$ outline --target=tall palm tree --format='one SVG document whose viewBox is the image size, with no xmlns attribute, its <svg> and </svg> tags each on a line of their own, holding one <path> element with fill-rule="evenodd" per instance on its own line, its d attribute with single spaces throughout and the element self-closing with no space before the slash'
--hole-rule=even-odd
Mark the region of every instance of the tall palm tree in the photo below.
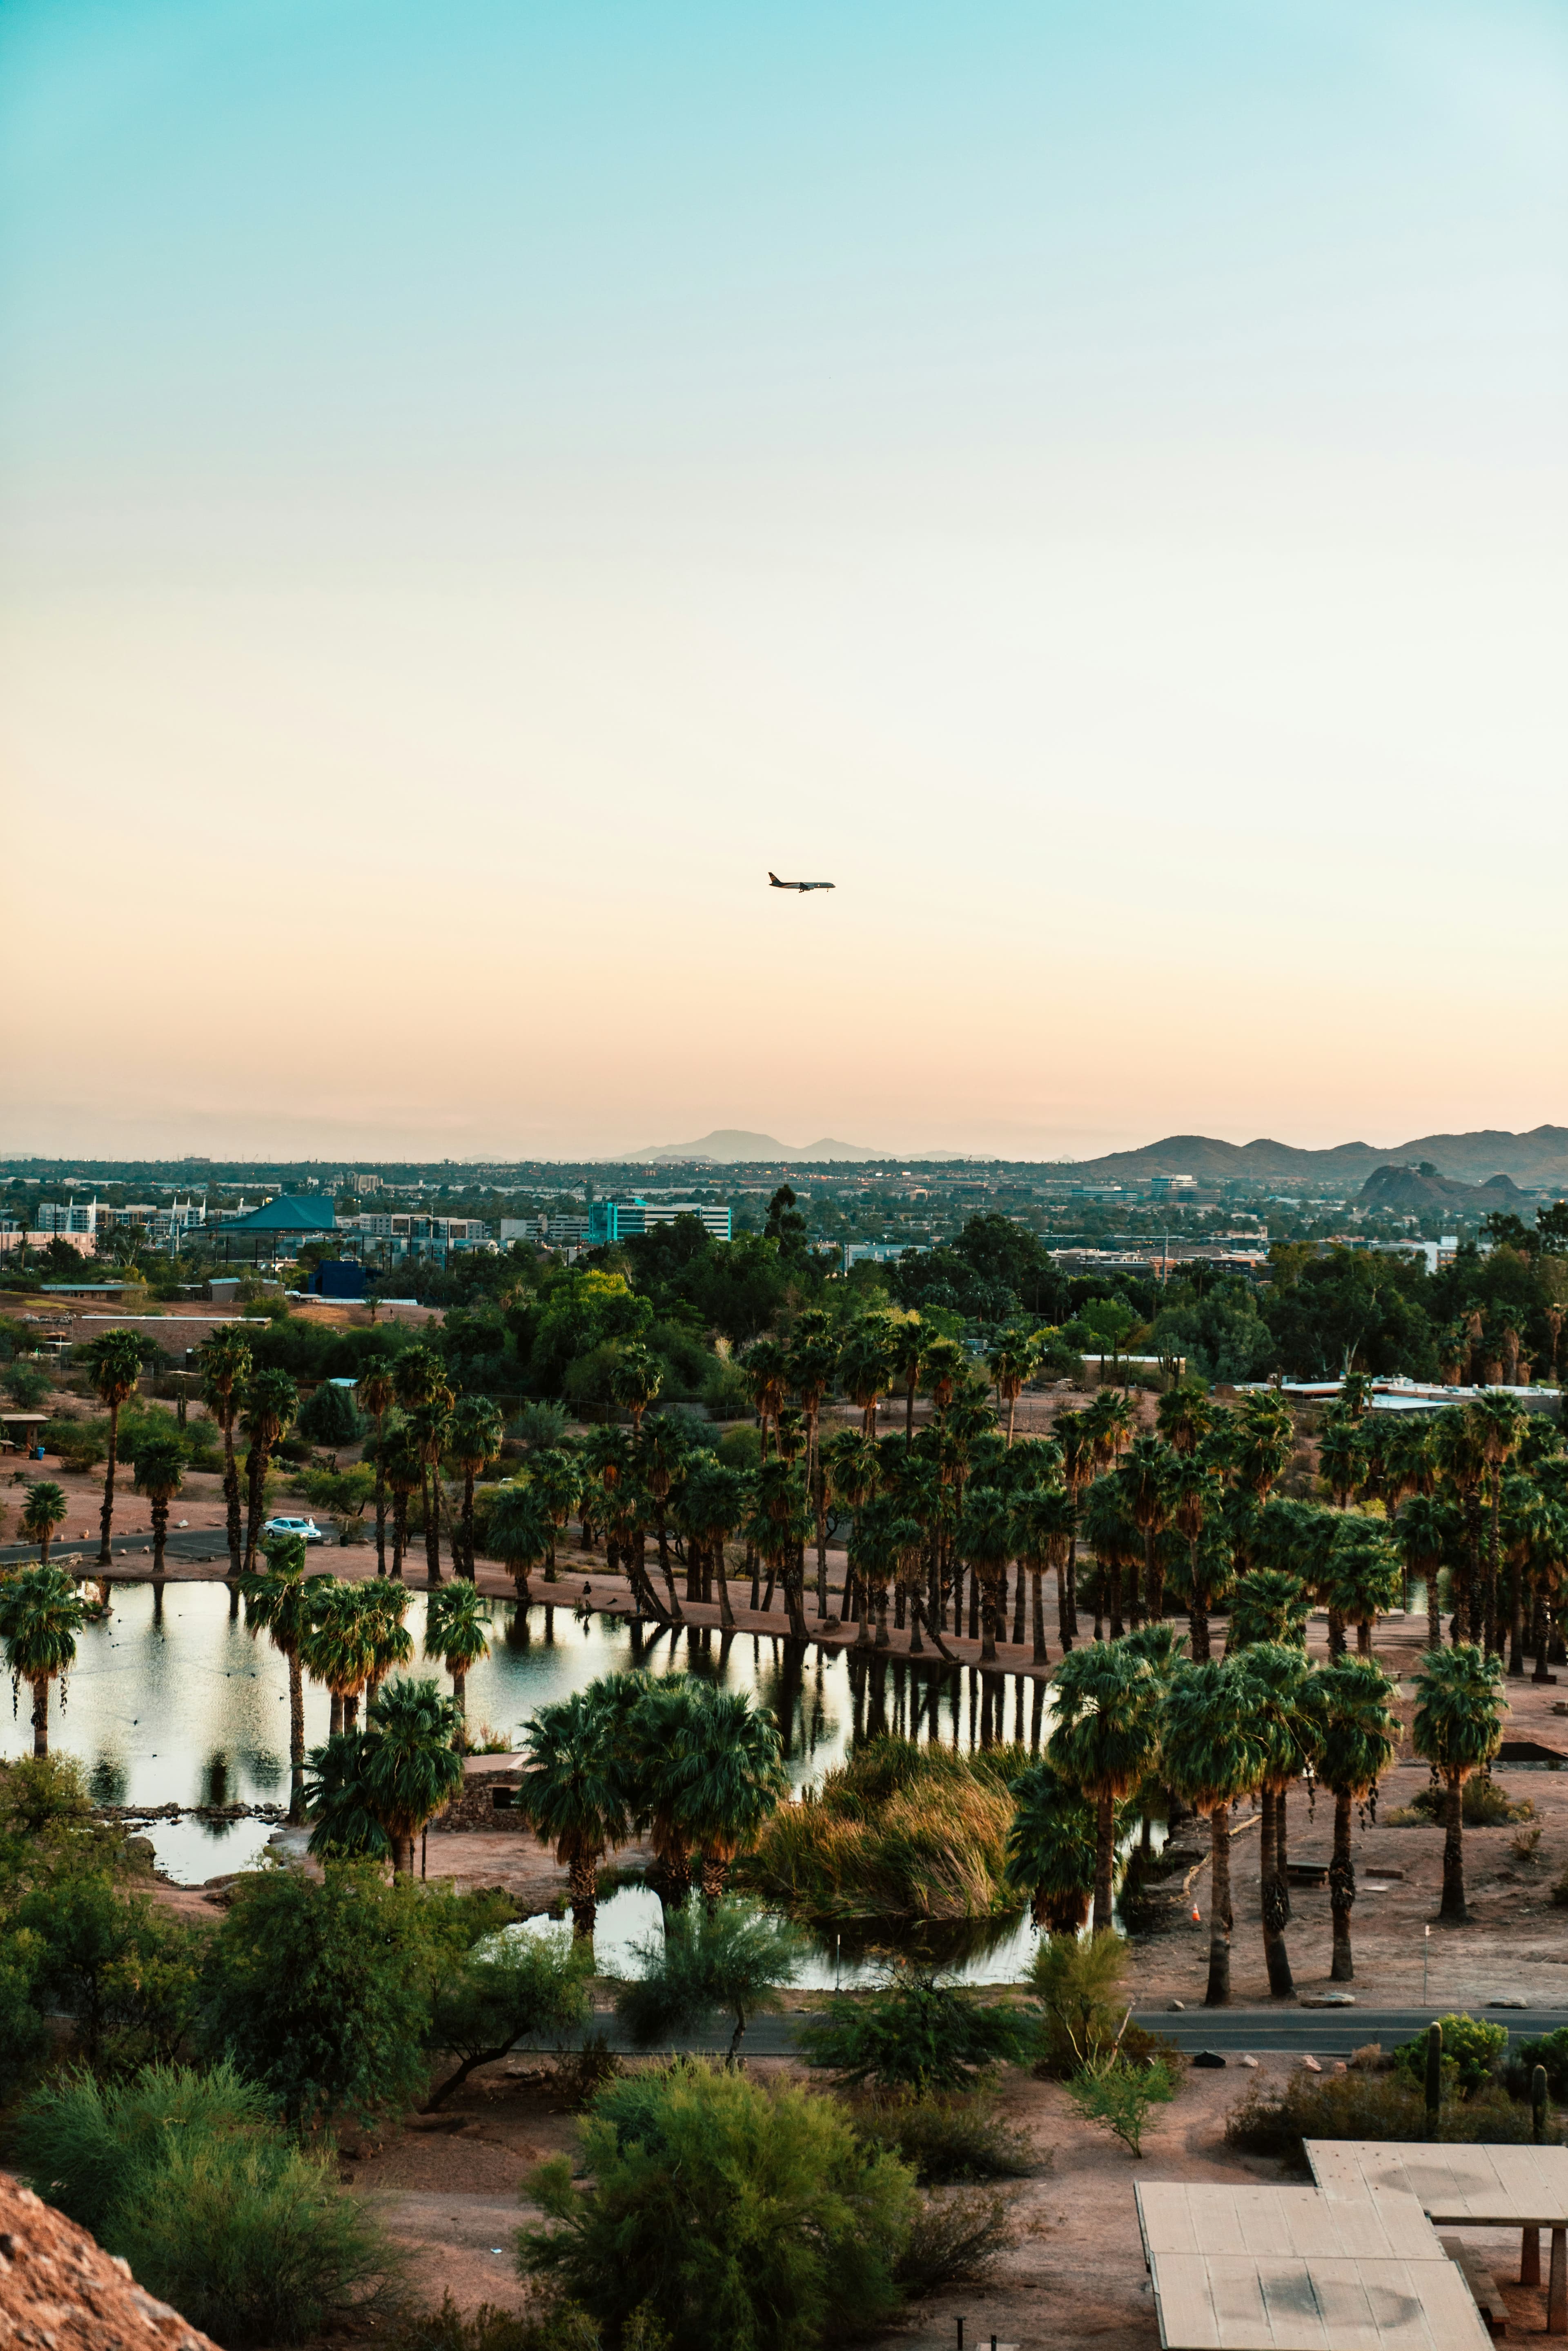
<svg viewBox="0 0 1568 2351">
<path fill-rule="evenodd" d="M 253 1366 L 249 1335 L 235 1325 L 214 1329 L 201 1347 L 198 1359 L 204 1379 L 206 1402 L 222 1433 L 225 1460 L 224 1488 L 231 1576 L 238 1577 L 243 1568 L 241 1492 L 235 1431 L 242 1394 L 250 1378 Z"/>
<path fill-rule="evenodd" d="M 1481 1491 L 1488 1467 L 1480 1437 L 1466 1408 L 1455 1405 L 1436 1415 L 1432 1433 L 1433 1458 L 1442 1480 L 1462 1513 L 1465 1532 L 1466 1573 L 1456 1579 L 1454 1637 L 1458 1640 L 1476 1638 L 1485 1632 L 1485 1600 L 1480 1553 Z"/>
<path fill-rule="evenodd" d="M 1265 1763 L 1262 1743 L 1251 1723 L 1245 1667 L 1242 1660 L 1183 1664 L 1173 1675 L 1164 1705 L 1161 1742 L 1164 1771 L 1176 1795 L 1210 1821 L 1211 1854 L 1209 1970 L 1205 2005 L 1227 2005 L 1229 1998 L 1229 1807 L 1258 1786 Z"/>
<path fill-rule="evenodd" d="M 676 1522 L 688 1545 L 699 1550 L 709 1562 L 717 1586 L 721 1627 L 733 1629 L 734 1620 L 725 1561 L 725 1544 L 745 1522 L 751 1501 L 751 1485 L 747 1474 L 706 1457 L 682 1482 L 676 1504 Z"/>
<path fill-rule="evenodd" d="M 1456 1505 L 1438 1497 L 1415 1494 L 1398 1519 L 1396 1537 L 1406 1578 L 1418 1577 L 1425 1582 L 1427 1616 L 1427 1646 L 1433 1648 L 1441 1646 L 1440 1573 L 1442 1564 L 1458 1556 L 1463 1536 L 1462 1518 Z"/>
<path fill-rule="evenodd" d="M 1096 1873 L 1096 1808 L 1060 1768 L 1049 1750 L 1030 1764 L 1009 1786 L 1015 1810 L 1007 1842 L 1004 1882 L 1030 1899 L 1033 1922 L 1040 1928 L 1076 1938 L 1089 1919 Z"/>
<path fill-rule="evenodd" d="M 960 1343 L 951 1338 L 938 1336 L 929 1339 L 922 1353 L 922 1367 L 926 1386 L 932 1397 L 939 1425 L 944 1424 L 956 1387 L 967 1366 L 967 1357 Z"/>
<path fill-rule="evenodd" d="M 890 1376 L 904 1387 L 905 1408 L 905 1445 L 913 1444 L 915 1403 L 931 1333 L 915 1312 L 893 1324 L 890 1344 Z"/>
<path fill-rule="evenodd" d="M 371 1662 L 363 1690 L 367 1704 L 375 1698 L 387 1677 L 394 1669 L 411 1665 L 414 1655 L 413 1641 L 403 1622 L 411 1598 L 401 1583 L 390 1579 L 377 1579 L 370 1584 L 353 1587 L 364 1620 Z"/>
<path fill-rule="evenodd" d="M 1467 1918 L 1462 1834 L 1462 1788 L 1469 1778 L 1490 1764 L 1501 1741 L 1501 1717 L 1508 1709 L 1500 1689 L 1501 1660 L 1469 1642 L 1426 1653 L 1415 1679 L 1418 1696 L 1412 1729 L 1414 1751 L 1439 1772 L 1446 1788 L 1443 1885 L 1439 1916 L 1453 1923 L 1464 1923 Z"/>
<path fill-rule="evenodd" d="M 1484 1640 L 1489 1651 L 1499 1648 L 1498 1617 L 1500 1559 L 1500 1501 L 1504 1469 L 1520 1447 L 1526 1424 L 1524 1412 L 1511 1397 L 1485 1393 L 1467 1406 L 1467 1416 L 1486 1465 L 1486 1482 L 1490 1513 L 1490 1530 Z"/>
<path fill-rule="evenodd" d="M 545 1566 L 545 1582 L 553 1583 L 559 1580 L 556 1552 L 559 1537 L 580 1500 L 584 1484 L 583 1473 L 577 1458 L 560 1447 L 547 1447 L 535 1453 L 528 1463 L 528 1484 L 547 1511 L 552 1532 Z"/>
<path fill-rule="evenodd" d="M 848 1568 L 856 1593 L 857 1649 L 872 1646 L 870 1617 L 873 1612 L 876 1618 L 875 1647 L 888 1647 L 887 1608 L 889 1584 L 896 1579 L 900 1559 L 893 1531 L 898 1522 L 896 1503 L 890 1495 L 866 1499 L 855 1512 L 847 1542 Z"/>
<path fill-rule="evenodd" d="M 400 1426 L 384 1447 L 379 1464 L 392 1499 L 393 1551 L 390 1579 L 401 1582 L 408 1542 L 409 1505 L 413 1493 L 421 1487 L 426 1474 L 423 1455 L 405 1426 Z"/>
<path fill-rule="evenodd" d="M 1113 1927 L 1114 1805 L 1151 1775 L 1161 1750 L 1162 1680 L 1147 1658 L 1130 1653 L 1125 1644 L 1094 1644 L 1062 1658 L 1052 1681 L 1058 1708 L 1048 1751 L 1053 1763 L 1096 1807 L 1096 1841 L 1093 1922 L 1096 1933 Z"/>
<path fill-rule="evenodd" d="M 524 1485 L 509 1484 L 501 1488 L 489 1519 L 487 1550 L 505 1565 L 516 1584 L 518 1606 L 527 1608 L 531 1600 L 528 1578 L 533 1569 L 548 1561 L 554 1542 L 555 1524 L 543 1498 L 531 1481 Z"/>
<path fill-rule="evenodd" d="M 1017 1495 L 1012 1505 L 1011 1547 L 1030 1575 L 1033 1664 L 1048 1663 L 1043 1596 L 1043 1573 L 1048 1567 L 1061 1573 L 1076 1522 L 1076 1510 L 1065 1486 L 1047 1485 Z"/>
<path fill-rule="evenodd" d="M 768 1459 L 769 1424 L 776 1421 L 789 1391 L 789 1379 L 784 1350 L 777 1340 L 766 1337 L 754 1343 L 742 1360 L 740 1367 L 758 1415 L 761 1432 L 760 1459 Z"/>
<path fill-rule="evenodd" d="M 266 1470 L 273 1450 L 282 1441 L 298 1415 L 299 1401 L 297 1384 L 287 1373 L 277 1369 L 254 1371 L 245 1391 L 244 1412 L 249 1440 L 246 1459 L 246 1510 L 245 1573 L 255 1573 L 264 1516 Z"/>
<path fill-rule="evenodd" d="M 641 1433 L 643 1416 L 661 1391 L 664 1368 L 658 1357 L 638 1341 L 624 1343 L 612 1367 L 609 1384 L 612 1402 L 631 1415 L 634 1439 Z"/>
<path fill-rule="evenodd" d="M 287 1670 L 290 1724 L 291 1791 L 289 1822 L 297 1826 L 303 1820 L 305 1764 L 303 1682 L 300 1648 L 311 1626 L 314 1599 L 305 1573 L 306 1555 L 304 1541 L 297 1536 L 277 1536 L 267 1544 L 266 1570 L 246 1575 L 242 1583 L 246 1630 L 253 1635 L 266 1631 L 274 1648 L 284 1657 Z"/>
<path fill-rule="evenodd" d="M 1075 1520 L 1059 1583 L 1059 1618 L 1063 1653 L 1070 1651 L 1078 1630 L 1076 1606 L 1076 1513 L 1082 1494 L 1096 1472 L 1098 1448 L 1095 1426 L 1085 1411 L 1070 1411 L 1057 1415 L 1051 1435 L 1062 1450 L 1061 1477 L 1074 1506 Z"/>
<path fill-rule="evenodd" d="M 1311 1599 L 1299 1577 L 1286 1570 L 1260 1567 L 1249 1570 L 1237 1580 L 1227 1645 L 1228 1656 L 1258 1644 L 1281 1645 L 1304 1649 L 1306 1624 Z"/>
<path fill-rule="evenodd" d="M 387 1575 L 386 1521 L 387 1485 L 384 1462 L 385 1422 L 398 1396 L 391 1363 L 384 1358 L 370 1363 L 360 1375 L 356 1392 L 360 1407 L 372 1419 L 375 1475 L 375 1538 L 379 1577 Z"/>
<path fill-rule="evenodd" d="M 466 1678 L 471 1668 L 489 1654 L 489 1606 L 471 1582 L 455 1582 L 432 1596 L 428 1603 L 423 1644 L 424 1655 L 440 1659 L 452 1678 L 455 1744 L 466 1751 Z"/>
<path fill-rule="evenodd" d="M 1205 1531 L 1222 1509 L 1225 1489 L 1220 1470 L 1193 1452 L 1180 1458 L 1171 1482 L 1171 1524 L 1187 1544 L 1189 1566 L 1189 1624 L 1192 1660 L 1200 1664 L 1211 1655 L 1208 1611 L 1208 1581 L 1204 1573 L 1199 1552 Z"/>
<path fill-rule="evenodd" d="M 811 1308 L 800 1313 L 791 1332 L 786 1355 L 789 1383 L 799 1399 L 806 1427 L 806 1479 L 815 1528 L 817 1554 L 817 1614 L 820 1619 L 828 1614 L 826 1509 L 818 1456 L 821 1406 L 832 1384 L 838 1366 L 838 1343 L 826 1311 Z"/>
<path fill-rule="evenodd" d="M 1134 1439 L 1114 1472 L 1124 1492 L 1130 1511 L 1143 1539 L 1145 1606 L 1151 1620 L 1164 1614 L 1163 1579 L 1157 1566 L 1157 1539 L 1169 1526 L 1177 1466 L 1177 1455 L 1156 1437 L 1143 1435 Z"/>
<path fill-rule="evenodd" d="M 141 1343 L 138 1333 L 120 1328 L 100 1334 L 90 1343 L 87 1351 L 87 1372 L 93 1390 L 110 1416 L 103 1497 L 100 1514 L 100 1542 L 97 1563 L 104 1568 L 112 1564 L 111 1541 L 120 1412 L 135 1393 L 142 1364 Z"/>
<path fill-rule="evenodd" d="M 623 1722 L 595 1687 L 538 1708 L 528 1726 L 517 1805 L 540 1842 L 554 1845 L 557 1864 L 568 1867 L 574 1936 L 591 1937 L 595 1924 L 597 1869 L 605 1854 L 624 1843 L 632 1829 L 626 1783 Z"/>
<path fill-rule="evenodd" d="M 1098 1582 L 1102 1596 L 1096 1606 L 1096 1636 L 1103 1609 L 1111 1640 L 1119 1639 L 1125 1630 L 1123 1614 L 1123 1582 L 1124 1571 L 1132 1569 L 1131 1621 L 1135 1627 L 1139 1621 L 1136 1566 L 1143 1552 L 1142 1537 L 1129 1508 L 1126 1491 L 1119 1477 L 1111 1472 L 1095 1479 L 1089 1489 L 1083 1505 L 1081 1522 L 1082 1534 L 1092 1551 L 1100 1572 Z"/>
<path fill-rule="evenodd" d="M 777 1721 L 768 1709 L 754 1707 L 747 1692 L 690 1684 L 696 1704 L 683 1712 L 682 1734 L 662 1750 L 664 1797 L 682 1831 L 688 1849 L 700 1856 L 702 1893 L 710 1908 L 722 1899 L 729 1864 L 750 1844 L 789 1788 Z"/>
<path fill-rule="evenodd" d="M 443 1359 L 433 1348 L 422 1343 L 406 1349 L 395 1359 L 394 1378 L 398 1400 L 408 1417 L 410 1436 L 420 1450 L 428 1583 L 439 1584 L 439 1465 L 444 1446 L 446 1421 L 455 1399 Z"/>
<path fill-rule="evenodd" d="M 1335 1509 L 1344 1510 L 1363 1486 L 1368 1474 L 1368 1455 L 1362 1423 L 1342 1413 L 1326 1417 L 1319 1439 L 1320 1471 L 1327 1483 Z"/>
<path fill-rule="evenodd" d="M 978 1579 L 982 1598 L 982 1667 L 997 1662 L 997 1623 L 998 1597 L 1005 1595 L 1007 1568 L 1011 1552 L 1012 1518 L 1008 1497 L 998 1487 L 977 1486 L 967 1491 L 957 1533 L 957 1552 Z"/>
<path fill-rule="evenodd" d="M 392 1848 L 394 1876 L 413 1876 L 414 1843 L 429 1820 L 449 1802 L 464 1783 L 464 1760 L 455 1742 L 455 1709 L 433 1680 L 401 1679 L 386 1686 L 370 1704 L 366 1734 L 361 1745 L 361 1776 L 365 1804 L 385 1831 Z"/>
<path fill-rule="evenodd" d="M 1354 1979 L 1350 1920 L 1355 1888 L 1351 1832 L 1353 1805 L 1365 1801 L 1394 1759 L 1401 1725 L 1392 1705 L 1393 1687 L 1382 1668 L 1369 1659 L 1344 1657 L 1312 1676 L 1308 1695 L 1317 1715 L 1316 1774 L 1334 1796 L 1333 1849 L 1329 1876 L 1333 1925 L 1332 1980 L 1347 1983 Z"/>
<path fill-rule="evenodd" d="M 360 1694 L 371 1676 L 375 1662 L 374 1629 L 356 1587 L 327 1575 L 317 1575 L 307 1579 L 311 1605 L 308 1626 L 299 1645 L 300 1661 L 306 1672 L 328 1689 L 330 1700 L 329 1736 L 356 1727 Z"/>
<path fill-rule="evenodd" d="M 778 1578 L 783 1585 L 786 1610 L 792 1636 L 804 1641 L 808 1636 L 802 1601 L 800 1558 L 812 1520 L 804 1475 L 792 1465 L 777 1458 L 761 1464 L 756 1477 L 752 1515 L 746 1532 L 769 1570 L 770 1579 Z"/>
<path fill-rule="evenodd" d="M 39 1543 L 39 1565 L 47 1566 L 49 1547 L 56 1529 L 68 1517 L 68 1508 L 65 1492 L 57 1483 L 41 1481 L 29 1486 L 20 1522 L 24 1539 Z"/>
<path fill-rule="evenodd" d="M 1337 1525 L 1322 1588 L 1331 1612 L 1331 1635 L 1335 1618 L 1356 1623 L 1358 1656 L 1373 1656 L 1373 1630 L 1377 1617 L 1395 1605 L 1402 1593 L 1403 1572 L 1399 1553 L 1375 1520 L 1346 1514 Z"/>
<path fill-rule="evenodd" d="M 1258 1787 L 1261 1797 L 1260 1906 L 1265 1957 L 1270 1996 L 1285 1997 L 1294 1986 L 1283 1933 L 1291 1913 L 1281 1831 L 1289 1785 L 1315 1761 L 1316 1725 L 1308 1695 L 1310 1678 L 1304 1648 L 1290 1644 L 1254 1644 L 1241 1651 L 1238 1660 L 1246 1673 L 1249 1724 L 1260 1741 L 1262 1758 Z"/>
<path fill-rule="evenodd" d="M 465 1394 L 455 1401 L 450 1417 L 446 1453 L 462 1473 L 463 1487 L 459 1530 L 457 1573 L 471 1584 L 475 1577 L 474 1513 L 475 1483 L 478 1472 L 500 1453 L 503 1433 L 501 1413 L 489 1397 Z"/>
<path fill-rule="evenodd" d="M 1238 1414 L 1236 1471 L 1239 1482 L 1254 1493 L 1260 1503 L 1266 1500 L 1273 1486 L 1290 1461 L 1294 1445 L 1294 1420 L 1290 1405 L 1277 1389 L 1251 1391 L 1244 1399 Z"/>
<path fill-rule="evenodd" d="M 1009 1449 L 1013 1442 L 1018 1398 L 1039 1365 L 1040 1352 L 1040 1343 L 1031 1333 L 1013 1328 L 1001 1333 L 988 1355 L 988 1367 L 998 1395 L 998 1405 L 1005 1404 L 1007 1411 L 1006 1442 Z"/>
<path fill-rule="evenodd" d="M 635 1442 L 636 1471 L 653 1500 L 657 1554 L 673 1615 L 679 1613 L 668 1539 L 668 1506 L 672 1487 L 693 1449 L 679 1417 L 666 1414 L 642 1426 Z M 687 1598 L 701 1598 L 688 1588 Z"/>
<path fill-rule="evenodd" d="M 1193 1455 L 1210 1430 L 1213 1420 L 1213 1407 L 1205 1385 L 1197 1380 L 1184 1379 L 1173 1385 L 1160 1399 L 1156 1410 L 1156 1426 L 1159 1435 L 1177 1455 Z"/>
<path fill-rule="evenodd" d="M 77 1655 L 76 1636 L 84 1623 L 84 1607 L 73 1581 L 56 1565 L 24 1568 L 0 1583 L 0 1635 L 15 1692 L 26 1680 L 33 1692 L 32 1721 L 36 1759 L 48 1753 L 49 1687 L 60 1677 L 64 1704 L 65 1677 Z"/>
<path fill-rule="evenodd" d="M 163 1574 L 170 1503 L 183 1490 L 184 1465 L 178 1445 L 171 1438 L 152 1438 L 139 1446 L 134 1465 L 135 1488 L 149 1499 L 153 1539 L 152 1573 L 155 1577 Z"/>
</svg>

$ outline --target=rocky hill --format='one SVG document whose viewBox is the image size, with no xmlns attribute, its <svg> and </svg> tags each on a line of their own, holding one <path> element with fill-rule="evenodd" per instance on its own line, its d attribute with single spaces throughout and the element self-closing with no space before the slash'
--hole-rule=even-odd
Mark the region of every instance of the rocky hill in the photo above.
<svg viewBox="0 0 1568 2351">
<path fill-rule="evenodd" d="M 136 2284 L 125 2262 L 106 2254 L 92 2236 L 20 2186 L 13 2177 L 0 2172 L 0 2342 L 19 2351 L 219 2351 L 212 2340 Z"/>
</svg>

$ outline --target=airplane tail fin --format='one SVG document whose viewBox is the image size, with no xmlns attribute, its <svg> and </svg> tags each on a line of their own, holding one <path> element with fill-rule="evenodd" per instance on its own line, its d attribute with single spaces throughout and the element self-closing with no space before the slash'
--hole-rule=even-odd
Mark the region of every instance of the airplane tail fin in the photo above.
<svg viewBox="0 0 1568 2351">
<path fill-rule="evenodd" d="M 775 886 L 784 886 L 779 883 L 779 877 L 769 870 L 768 878 L 770 883 Z"/>
</svg>

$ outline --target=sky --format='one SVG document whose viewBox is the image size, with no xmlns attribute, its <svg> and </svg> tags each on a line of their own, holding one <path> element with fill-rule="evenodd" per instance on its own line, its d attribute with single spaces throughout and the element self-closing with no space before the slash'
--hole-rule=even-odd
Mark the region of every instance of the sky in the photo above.
<svg viewBox="0 0 1568 2351">
<path fill-rule="evenodd" d="M 688 1140 L 720 1125 L 886 1147 L 1079 1156 L 1179 1131 L 1316 1144 L 1564 1120 L 1564 756 L 1568 581 L 1568 12 L 1557 5 L 1406 0 L 8 0 L 0 14 L 0 748 L 6 822 L 2 1147 L 12 1152 L 570 1156 Z M 768 891 L 768 872 L 837 884 L 808 897 Z"/>
</svg>

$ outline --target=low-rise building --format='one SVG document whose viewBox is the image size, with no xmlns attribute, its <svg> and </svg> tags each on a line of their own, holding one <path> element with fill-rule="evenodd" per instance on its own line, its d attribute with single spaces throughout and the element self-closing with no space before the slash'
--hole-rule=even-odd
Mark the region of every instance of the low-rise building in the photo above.
<svg viewBox="0 0 1568 2351">
<path fill-rule="evenodd" d="M 727 1205 L 720 1207 L 694 1203 L 654 1201 L 634 1196 L 630 1202 L 595 1201 L 589 1207 L 587 1240 L 591 1246 L 602 1246 L 639 1236 L 685 1217 L 696 1217 L 712 1238 L 728 1243 L 731 1238 L 731 1210 Z"/>
</svg>

